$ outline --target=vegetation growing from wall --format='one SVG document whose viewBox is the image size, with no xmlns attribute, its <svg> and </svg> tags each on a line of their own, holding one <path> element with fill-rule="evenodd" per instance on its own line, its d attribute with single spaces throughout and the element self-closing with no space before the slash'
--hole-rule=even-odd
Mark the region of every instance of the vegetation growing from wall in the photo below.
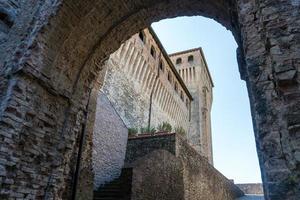
<svg viewBox="0 0 300 200">
<path fill-rule="evenodd" d="M 141 130 L 141 134 L 155 134 L 156 130 L 155 127 L 142 127 Z"/>
<path fill-rule="evenodd" d="M 136 128 L 129 128 L 128 131 L 128 136 L 131 137 L 136 136 L 138 132 L 138 129 Z"/>
<path fill-rule="evenodd" d="M 167 122 L 164 122 L 160 124 L 156 128 L 152 126 L 153 127 L 141 127 L 140 130 L 140 134 L 151 134 L 153 135 L 159 132 L 168 132 L 168 133 L 172 132 L 173 129 L 171 124 Z M 174 132 L 180 135 L 185 138 L 186 138 L 187 134 L 184 128 L 180 126 L 177 126 L 174 130 Z M 137 135 L 139 131 L 138 128 L 130 128 L 129 127 L 128 132 L 129 137 L 133 137 Z"/>
<path fill-rule="evenodd" d="M 179 126 L 181 127 L 176 127 L 175 130 L 176 133 L 184 137 L 185 139 L 187 135 L 187 134 L 183 127 Z"/>
<path fill-rule="evenodd" d="M 162 122 L 164 123 L 158 125 L 157 130 L 163 132 L 171 132 L 172 131 L 172 127 L 170 123 L 166 122 Z"/>
</svg>

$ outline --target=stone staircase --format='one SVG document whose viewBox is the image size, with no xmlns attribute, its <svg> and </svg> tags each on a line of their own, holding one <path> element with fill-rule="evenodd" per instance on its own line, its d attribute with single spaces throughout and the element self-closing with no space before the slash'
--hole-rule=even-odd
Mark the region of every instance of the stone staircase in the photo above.
<svg viewBox="0 0 300 200">
<path fill-rule="evenodd" d="M 94 191 L 94 200 L 130 200 L 131 196 L 132 173 L 132 168 L 123 168 L 120 177 L 116 179 L 111 182 L 106 184 L 98 189 L 99 190 Z"/>
</svg>

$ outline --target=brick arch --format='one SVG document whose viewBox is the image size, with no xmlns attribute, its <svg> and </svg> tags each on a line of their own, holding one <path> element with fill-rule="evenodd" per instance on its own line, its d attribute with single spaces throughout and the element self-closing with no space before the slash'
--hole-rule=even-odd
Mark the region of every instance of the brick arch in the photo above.
<svg viewBox="0 0 300 200">
<path fill-rule="evenodd" d="M 2 138 L 3 147 L 0 151 L 5 157 L 7 164 L 0 164 L 9 179 L 1 189 L 5 194 L 4 189 L 10 192 L 2 197 L 11 197 L 21 191 L 21 195 L 31 195 L 35 198 L 43 197 L 50 198 L 70 197 L 74 170 L 74 161 L 77 155 L 80 138 L 86 130 L 85 125 L 88 120 L 89 97 L 104 60 L 130 36 L 155 21 L 166 18 L 187 15 L 200 15 L 213 18 L 232 31 L 239 45 L 237 52 L 241 76 L 247 82 L 258 151 L 266 195 L 268 199 L 291 199 L 299 197 L 300 163 L 299 137 L 297 137 L 299 121 L 298 68 L 297 46 L 300 42 L 297 38 L 300 23 L 297 3 L 286 0 L 276 4 L 264 3 L 253 0 L 231 1 L 217 0 L 137 1 L 99 1 L 95 0 L 83 1 L 74 1 L 68 0 L 21 3 L 14 0 L 10 0 L 12 12 L 11 25 L 5 33 L 0 35 L 0 89 L 0 129 L 2 137 L 11 138 L 9 143 Z M 25 189 L 37 191 L 35 195 L 24 192 Z M 289 38 L 285 37 L 285 31 L 289 31 Z M 9 162 L 15 163 L 13 168 L 9 166 Z M 24 180 L 30 183 L 24 186 Z M 295 13 L 291 17 L 288 13 Z M 88 151 L 86 146 L 83 151 Z M 283 10 L 282 6 L 288 9 Z"/>
</svg>

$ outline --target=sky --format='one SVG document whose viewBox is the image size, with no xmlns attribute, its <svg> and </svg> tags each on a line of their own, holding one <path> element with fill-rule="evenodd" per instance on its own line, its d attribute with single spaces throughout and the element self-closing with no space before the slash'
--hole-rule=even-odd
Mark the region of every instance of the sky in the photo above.
<svg viewBox="0 0 300 200">
<path fill-rule="evenodd" d="M 246 85 L 240 78 L 236 56 L 236 51 L 237 45 L 230 31 L 215 21 L 204 17 L 194 16 L 196 17 L 182 17 L 164 20 L 151 24 L 162 43 L 168 53 L 172 53 L 198 47 L 202 47 L 215 85 L 213 92 L 212 121 L 213 154 L 214 160 L 214 166 L 229 179 L 234 179 L 235 183 L 256 183 L 261 182 L 261 178 L 256 149 L 251 117 L 250 108 Z"/>
</svg>

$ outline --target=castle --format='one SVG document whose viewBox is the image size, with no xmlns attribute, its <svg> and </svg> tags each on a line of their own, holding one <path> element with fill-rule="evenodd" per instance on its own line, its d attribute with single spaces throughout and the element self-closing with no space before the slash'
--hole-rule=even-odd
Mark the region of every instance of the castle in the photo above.
<svg viewBox="0 0 300 200">
<path fill-rule="evenodd" d="M 90 166 L 92 148 L 97 145 L 92 142 L 94 114 L 96 97 L 94 87 L 97 76 L 104 77 L 102 72 L 103 61 L 134 33 L 156 21 L 168 18 L 200 15 L 214 19 L 232 32 L 238 46 L 236 52 L 241 78 L 247 85 L 259 160 L 266 199 L 284 199 L 289 200 L 300 199 L 299 186 L 300 140 L 298 136 L 300 131 L 299 80 L 299 36 L 300 28 L 299 1 L 223 1 L 219 0 L 205 1 L 191 1 L 187 0 L 165 1 L 29 1 L 7 0 L 0 3 L 0 75 L 0 133 L 1 137 L 0 192 L 0 199 L 73 199 L 79 193 L 87 200 L 92 191 L 88 190 L 87 181 L 93 174 Z M 196 179 L 199 173 L 194 176 L 183 176 L 191 181 L 183 190 L 174 190 L 170 195 L 178 191 L 178 196 L 188 190 L 195 192 L 201 189 Z M 204 192 L 210 190 L 214 200 L 225 200 L 224 196 L 217 196 L 222 192 L 216 179 L 215 184 L 203 185 Z M 112 113 L 107 109 L 110 118 L 117 116 L 117 112 Z M 115 123 L 117 128 L 123 129 L 126 125 Z M 213 176 L 209 176 L 203 181 L 213 181 Z M 192 195 L 196 199 L 206 200 L 211 198 L 202 198 Z M 107 144 L 111 142 L 109 137 L 105 137 Z M 114 146 L 124 145 L 116 142 Z M 159 188 L 150 188 L 156 192 Z"/>
<path fill-rule="evenodd" d="M 212 102 L 212 94 L 213 82 L 208 69 L 202 49 L 200 48 L 193 49 L 168 55 L 152 28 L 151 27 L 141 31 L 133 36 L 123 44 L 115 53 L 111 54 L 105 65 L 107 69 L 103 86 L 99 92 L 98 103 L 99 114 L 96 118 L 94 133 L 94 152 L 95 161 L 94 168 L 102 168 L 102 173 L 97 176 L 97 170 L 96 170 L 96 180 L 97 186 L 103 182 L 111 179 L 113 171 L 117 174 L 118 168 L 122 167 L 123 163 L 121 161 L 126 149 L 126 141 L 127 129 L 135 128 L 139 132 L 146 127 L 157 127 L 164 122 L 170 123 L 174 131 L 181 127 L 184 131 L 187 139 L 189 143 L 198 153 L 207 158 L 210 164 L 213 164 L 210 114 Z M 100 164 L 103 158 L 96 158 L 98 154 L 103 156 L 104 149 L 99 150 L 97 146 L 107 146 L 108 156 L 103 165 Z M 107 137 L 111 137 L 111 140 L 120 145 L 115 153 L 111 153 Z M 108 159 L 115 164 L 108 165 Z M 97 177 L 102 179 L 106 176 L 109 177 L 97 181 Z M 105 136 L 108 131 L 110 136 Z M 116 167 L 115 171 L 112 166 Z M 108 116 L 116 116 L 113 118 Z M 109 123 L 113 121 L 113 125 Z"/>
</svg>

